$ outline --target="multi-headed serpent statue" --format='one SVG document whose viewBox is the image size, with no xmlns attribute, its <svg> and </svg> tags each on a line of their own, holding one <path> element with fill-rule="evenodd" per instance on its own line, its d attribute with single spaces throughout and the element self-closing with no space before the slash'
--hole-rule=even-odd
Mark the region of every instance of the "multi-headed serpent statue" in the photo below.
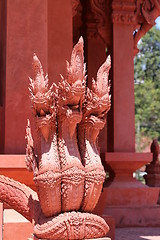
<svg viewBox="0 0 160 240">
<path fill-rule="evenodd" d="M 26 133 L 27 146 L 26 151 L 26 163 L 28 171 L 33 171 L 37 192 L 18 182 L 0 175 L 0 201 L 4 202 L 27 218 L 34 226 L 34 239 L 80 239 L 97 238 L 105 236 L 109 229 L 104 219 L 91 213 L 97 203 L 101 193 L 102 187 L 105 177 L 105 173 L 96 145 L 96 140 L 100 130 L 105 126 L 105 116 L 110 108 L 110 97 L 109 92 L 110 88 L 108 80 L 109 71 L 111 64 L 110 55 L 97 72 L 97 79 L 92 81 L 92 90 L 86 87 L 86 73 L 83 54 L 83 39 L 81 37 L 73 49 L 71 57 L 71 64 L 67 62 L 66 75 L 65 79 L 62 75 L 58 86 L 54 84 L 48 89 L 48 75 L 44 76 L 43 70 L 41 64 L 36 55 L 33 56 L 33 66 L 34 76 L 32 80 L 30 77 L 30 94 L 34 116 L 35 126 L 32 134 L 29 119 L 27 124 Z"/>
</svg>

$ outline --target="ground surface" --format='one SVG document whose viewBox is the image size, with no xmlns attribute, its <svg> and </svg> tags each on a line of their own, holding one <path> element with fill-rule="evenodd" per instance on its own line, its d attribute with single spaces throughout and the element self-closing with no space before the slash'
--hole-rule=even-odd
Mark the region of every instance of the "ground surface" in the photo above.
<svg viewBox="0 0 160 240">
<path fill-rule="evenodd" d="M 145 228 L 117 228 L 115 232 L 115 240 L 160 240 L 160 227 L 154 228 L 147 227 Z"/>
</svg>

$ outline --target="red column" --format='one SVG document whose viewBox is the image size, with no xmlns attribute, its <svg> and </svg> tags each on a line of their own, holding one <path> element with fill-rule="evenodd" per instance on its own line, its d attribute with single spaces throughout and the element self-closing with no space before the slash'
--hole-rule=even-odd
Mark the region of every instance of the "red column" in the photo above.
<svg viewBox="0 0 160 240">
<path fill-rule="evenodd" d="M 113 145 L 114 152 L 135 152 L 135 132 L 134 109 L 134 75 L 133 52 L 133 26 L 128 24 L 114 23 L 113 26 L 113 97 L 113 110 L 114 138 L 113 142 L 114 146 Z"/>
<path fill-rule="evenodd" d="M 133 33 L 134 17 L 135 3 L 131 0 L 126 0 L 122 1 L 116 0 L 112 2 L 113 14 L 112 13 L 113 24 L 113 54 L 112 58 L 113 74 L 112 89 L 113 87 L 112 100 L 112 115 L 111 115 L 113 127 L 110 133 L 112 137 L 112 152 L 106 152 L 105 157 L 106 168 L 109 172 L 110 178 L 106 183 L 106 187 L 104 191 L 106 194 L 106 206 L 104 211 L 104 215 L 110 215 L 114 217 L 116 222 L 116 225 L 122 227 L 129 226 L 144 226 L 146 223 L 146 218 L 145 214 L 148 209 L 144 209 L 144 206 L 149 206 L 156 207 L 159 191 L 158 189 L 149 188 L 135 179 L 133 176 L 133 172 L 150 162 L 151 158 L 151 153 L 135 153 L 135 136 L 134 88 L 134 74 L 133 51 Z M 139 214 L 135 214 L 135 210 L 138 210 Z M 110 141 L 110 135 L 107 140 Z M 154 218 L 150 217 L 149 221 Z M 151 212 L 149 215 L 153 216 Z M 138 215 L 141 216 L 139 219 Z"/>
</svg>

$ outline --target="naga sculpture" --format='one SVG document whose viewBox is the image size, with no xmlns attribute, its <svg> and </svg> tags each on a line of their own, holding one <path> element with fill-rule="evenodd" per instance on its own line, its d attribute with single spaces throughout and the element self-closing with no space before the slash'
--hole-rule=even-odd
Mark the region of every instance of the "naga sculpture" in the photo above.
<svg viewBox="0 0 160 240">
<path fill-rule="evenodd" d="M 85 97 L 82 110 L 83 114 L 82 121 L 78 125 L 78 135 L 79 145 L 82 161 L 85 168 L 85 193 L 83 198 L 82 207 L 83 211 L 91 212 L 95 207 L 97 203 L 100 196 L 104 180 L 105 180 L 105 173 L 99 154 L 96 143 L 97 137 L 100 130 L 104 128 L 105 122 L 105 114 L 109 111 L 111 103 L 110 99 L 109 90 L 110 92 L 110 87 L 108 83 L 108 79 L 109 71 L 111 64 L 110 55 L 98 71 L 97 76 L 97 81 L 92 80 L 92 91 L 88 87 Z"/>
<path fill-rule="evenodd" d="M 40 62 L 36 55 L 33 56 L 33 69 L 34 75 L 32 80 L 30 77 L 30 84 L 29 91 L 34 115 L 35 131 L 31 132 L 31 125 L 29 119 L 26 128 L 26 138 L 27 142 L 26 153 L 26 164 L 29 171 L 33 171 L 37 192 L 18 182 L 0 175 L 0 201 L 6 203 L 27 218 L 34 226 L 34 239 L 84 239 L 104 237 L 109 229 L 104 219 L 91 213 L 98 201 L 101 192 L 105 174 L 97 148 L 96 144 L 96 140 L 100 130 L 104 127 L 106 114 L 110 108 L 110 88 L 108 80 L 109 70 L 111 65 L 110 56 L 100 68 L 97 74 L 97 80 L 92 82 L 92 91 L 86 87 L 86 73 L 83 54 L 83 39 L 81 37 L 73 49 L 71 57 L 71 64 L 67 62 L 66 77 L 61 76 L 61 80 L 58 85 L 53 84 L 49 89 L 48 84 L 48 75 L 44 76 L 43 70 Z"/>
</svg>

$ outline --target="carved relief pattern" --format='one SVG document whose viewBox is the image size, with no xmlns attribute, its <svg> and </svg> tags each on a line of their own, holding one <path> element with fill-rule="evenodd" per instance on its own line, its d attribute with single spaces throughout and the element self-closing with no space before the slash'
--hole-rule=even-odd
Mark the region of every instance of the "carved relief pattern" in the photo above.
<svg viewBox="0 0 160 240">
<path fill-rule="evenodd" d="M 35 228 L 35 233 L 38 238 L 47 239 L 77 239 L 85 239 L 98 237 L 103 236 L 105 236 L 106 233 L 106 224 L 104 220 L 98 216 L 93 215 L 93 214 L 77 212 L 67 212 L 62 214 L 61 214 L 54 218 L 49 220 L 47 224 L 51 227 L 49 228 L 42 228 L 42 224 L 37 224 Z M 108 228 L 107 228 L 108 231 L 110 229 Z"/>
<path fill-rule="evenodd" d="M 112 44 L 112 22 L 111 18 L 112 10 L 111 6 L 112 0 L 90 0 L 86 1 L 82 1 L 82 6 L 83 12 L 82 19 L 83 23 L 81 27 L 81 32 L 82 30 L 84 31 L 84 35 L 89 39 L 97 39 L 97 41 L 101 41 L 106 45 L 107 49 L 110 49 Z M 74 28 L 74 32 L 76 32 L 76 28 Z"/>
<path fill-rule="evenodd" d="M 38 198 L 36 193 L 31 189 L 23 184 L 22 184 L 7 177 L 0 175 L 0 201 L 7 204 L 12 208 L 13 208 L 21 214 L 30 221 L 34 218 L 35 212 L 35 210 L 38 204 Z"/>
<path fill-rule="evenodd" d="M 123 1 L 115 0 L 112 3 L 112 7 L 113 11 L 112 18 L 113 23 L 121 23 L 130 24 L 134 24 L 135 20 L 135 14 L 134 12 L 136 7 L 135 2 L 136 1 L 130 0 Z"/>
<path fill-rule="evenodd" d="M 87 30 L 87 37 L 90 38 L 95 38 L 99 36 L 99 37 L 103 39 L 104 42 L 106 42 L 108 38 L 107 36 L 106 38 L 106 26 L 108 30 L 109 29 L 109 25 L 110 19 L 109 21 L 110 16 L 109 5 L 109 0 L 107 2 L 104 0 L 89 0 L 85 7 L 86 11 L 86 16 L 85 23 Z"/>
<path fill-rule="evenodd" d="M 104 26 L 106 17 L 105 10 L 105 1 L 103 0 L 91 0 L 91 6 L 92 12 L 93 12 L 96 19 L 96 21 L 99 27 L 100 27 Z"/>
<path fill-rule="evenodd" d="M 109 111 L 111 103 L 109 92 L 111 87 L 108 84 L 108 79 L 109 71 L 111 64 L 110 55 L 104 64 L 99 68 L 97 75 L 97 80 L 92 79 L 92 90 L 87 89 L 87 93 L 86 98 L 83 103 L 83 117 L 81 122 L 78 126 L 78 131 L 79 145 L 82 161 L 85 168 L 86 175 L 85 180 L 85 191 L 82 206 L 82 210 L 87 211 L 92 211 L 95 207 L 97 203 L 100 196 L 103 184 L 105 177 L 105 172 L 100 159 L 99 153 L 97 149 L 96 142 L 99 131 L 104 127 L 105 123 L 105 114 Z"/>
<path fill-rule="evenodd" d="M 57 86 L 54 84 L 48 89 L 48 77 L 44 75 L 40 61 L 35 54 L 33 58 L 33 64 L 34 76 L 32 80 L 30 77 L 30 95 L 34 114 L 35 126 L 33 127 L 28 120 L 26 131 L 27 148 L 26 149 L 26 164 L 29 171 L 33 171 L 36 188 L 37 193 L 24 185 L 0 175 L 0 201 L 5 202 L 23 215 L 30 221 L 34 223 L 34 239 L 81 239 L 96 238 L 105 236 L 109 229 L 105 221 L 100 217 L 87 212 L 92 211 L 96 204 L 100 195 L 105 174 L 96 145 L 96 140 L 100 130 L 102 129 L 105 123 L 105 115 L 110 107 L 110 97 L 109 92 L 108 77 L 110 65 L 110 58 L 108 57 L 106 61 L 99 70 L 97 74 L 97 81 L 93 80 L 92 90 L 86 89 L 86 73 L 83 54 L 83 41 L 82 37 L 73 49 L 71 57 L 71 63 L 67 63 L 66 74 L 65 78 L 61 76 L 61 80 Z M 31 132 L 31 128 L 35 127 L 35 131 Z"/>
<path fill-rule="evenodd" d="M 32 80 L 30 77 L 30 90 L 32 106 L 35 117 L 35 121 L 37 134 L 37 142 L 35 139 L 36 145 L 34 151 L 37 152 L 37 159 L 38 170 L 34 171 L 34 180 L 37 188 L 37 192 L 41 203 L 42 210 L 45 216 L 49 217 L 61 212 L 61 174 L 57 143 L 56 124 L 56 119 L 55 104 L 53 88 L 54 86 L 53 84 L 48 91 L 48 76 L 44 76 L 43 70 L 40 61 L 35 54 L 33 57 L 33 65 L 34 77 Z M 28 139 L 31 139 L 31 130 L 26 137 Z M 30 145 L 32 145 L 32 141 L 30 140 Z M 51 184 L 47 184 L 49 180 Z M 26 151 L 28 153 L 28 146 Z M 34 160 L 30 162 L 36 162 Z"/>
<path fill-rule="evenodd" d="M 136 17 L 136 22 L 134 28 L 134 54 L 136 54 L 138 53 L 137 44 L 138 42 L 143 36 L 147 32 L 155 25 L 155 21 L 156 19 L 160 14 L 160 1 L 158 0 L 143 0 L 141 1 L 137 1 L 136 9 L 135 13 Z"/>
<path fill-rule="evenodd" d="M 71 0 L 72 2 L 72 13 L 73 17 L 77 14 L 77 10 L 79 5 L 80 5 L 80 0 Z"/>
<path fill-rule="evenodd" d="M 80 156 L 77 143 L 76 129 L 77 123 L 81 122 L 82 114 L 81 104 L 85 91 L 85 69 L 83 53 L 83 41 L 82 37 L 73 49 L 71 57 L 71 65 L 67 61 L 66 76 L 64 79 L 62 76 L 58 88 L 57 114 L 58 128 L 58 142 L 62 173 L 62 211 L 79 210 L 83 196 L 84 186 L 84 174 L 85 176 L 84 168 L 81 162 Z"/>
</svg>

